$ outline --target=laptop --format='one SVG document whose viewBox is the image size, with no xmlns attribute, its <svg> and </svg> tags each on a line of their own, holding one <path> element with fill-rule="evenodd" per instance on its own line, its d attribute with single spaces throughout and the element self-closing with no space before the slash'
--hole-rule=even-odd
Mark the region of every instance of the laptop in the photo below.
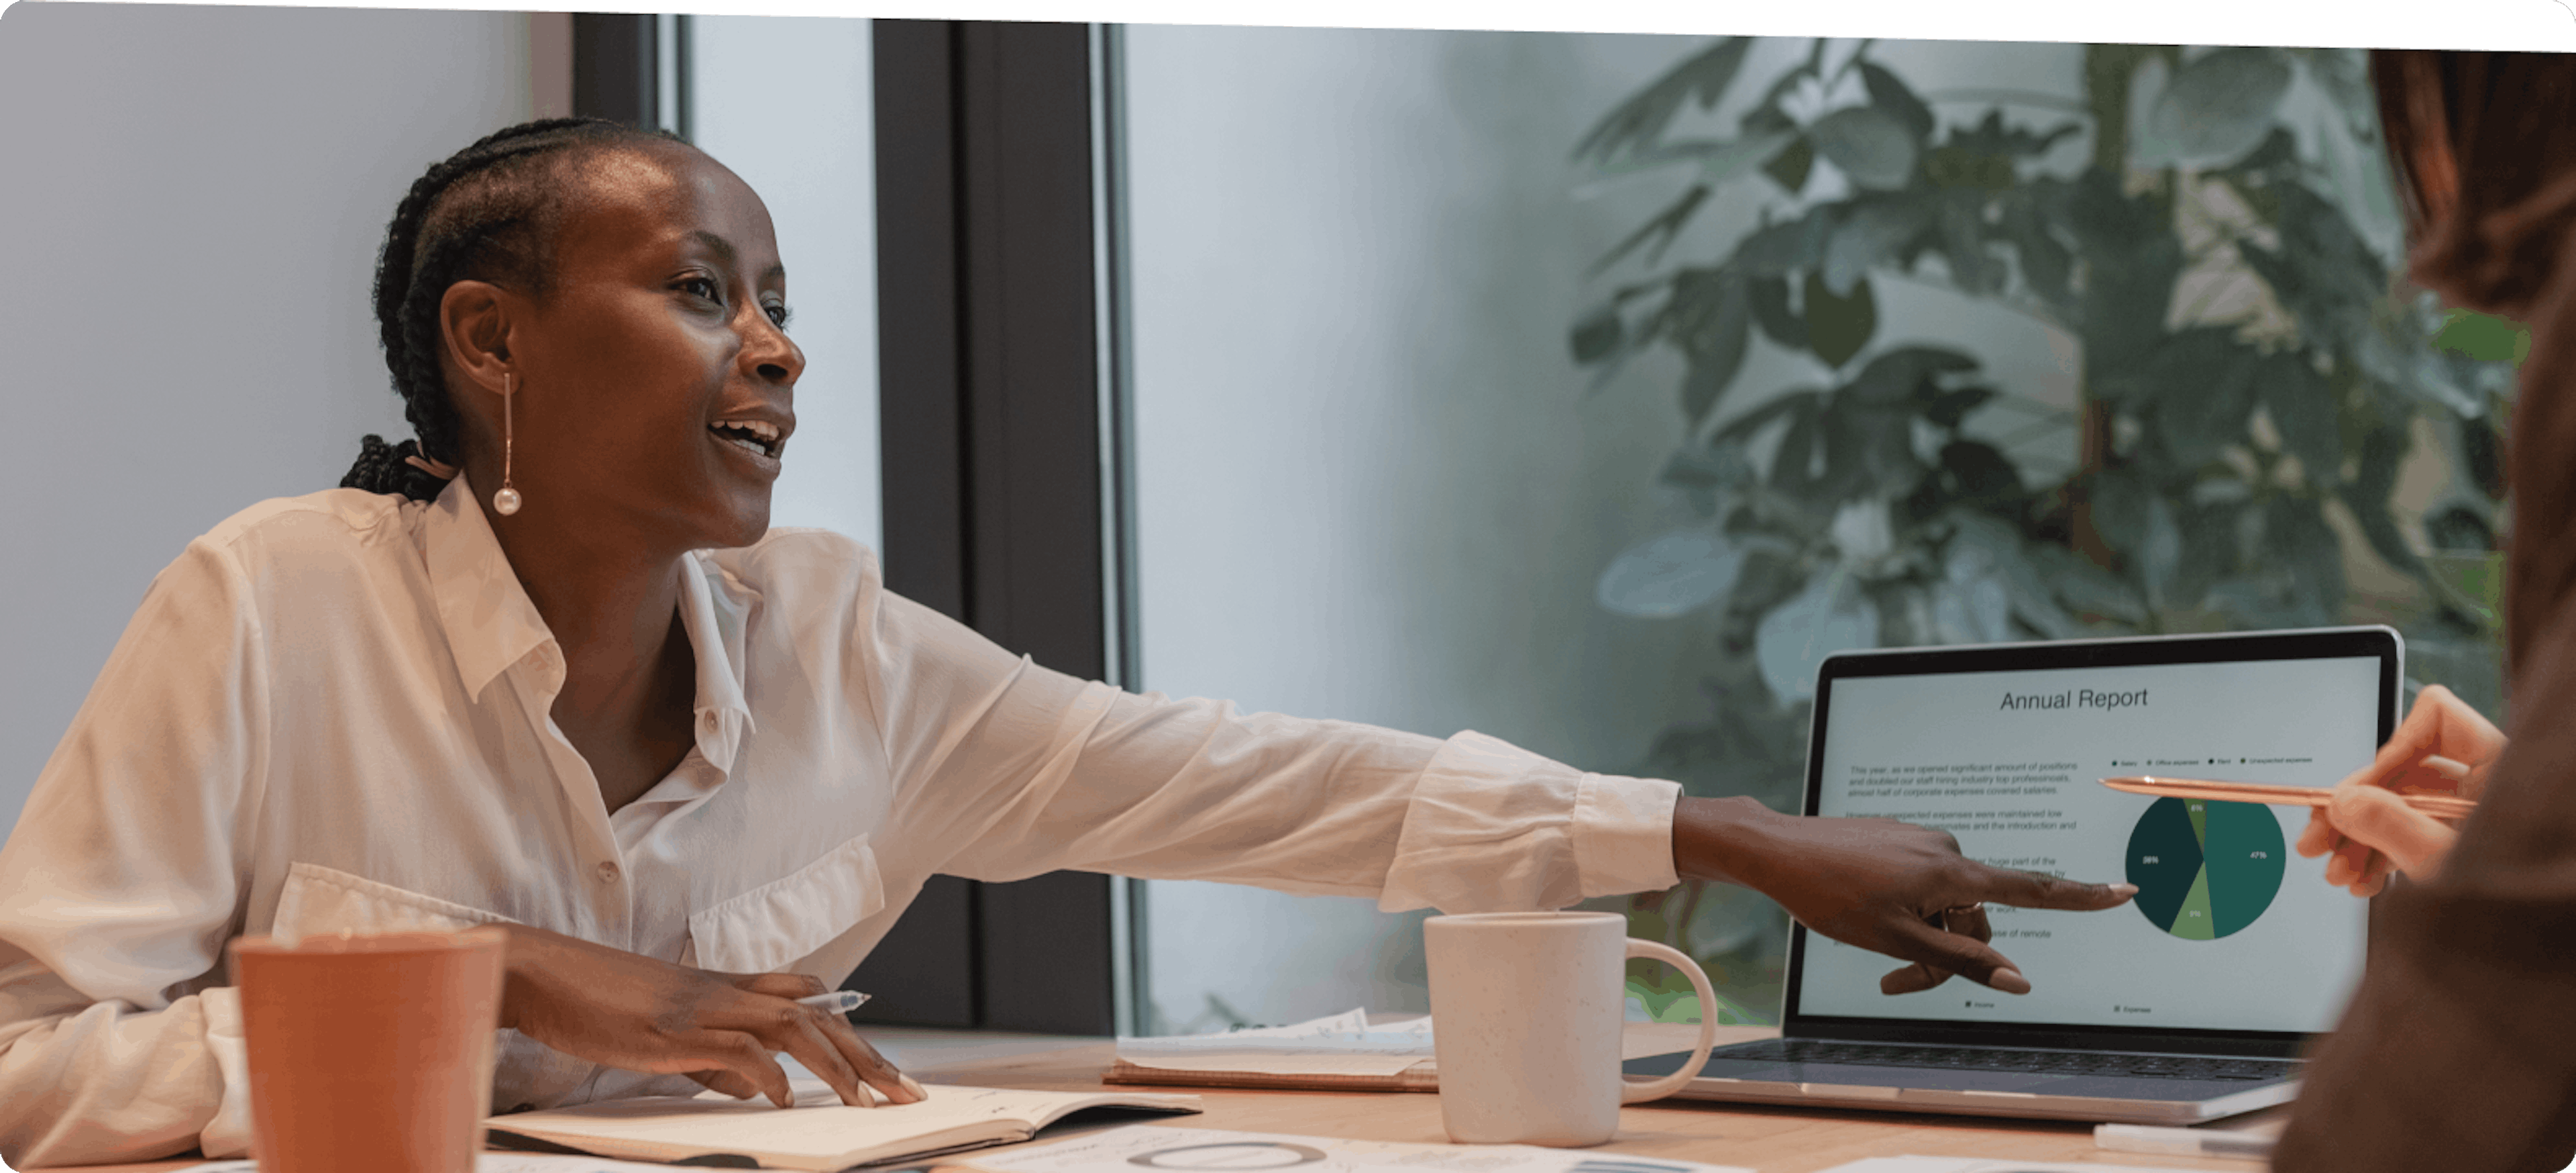
<svg viewBox="0 0 2576 1173">
<path fill-rule="evenodd" d="M 1885 996 L 1878 979 L 1902 962 L 1793 927 L 1779 1038 L 1717 1048 L 1680 1097 L 1922 1112 L 2172 1124 L 2201 1122 L 2285 1102 L 2294 1096 L 2305 1042 L 2330 1028 L 2361 975 L 2367 903 L 2322 882 L 2323 862 L 2289 850 L 2308 817 L 2302 809 L 2131 795 L 2098 785 L 2102 776 L 2149 774 L 2327 787 L 2369 762 L 2397 722 L 2403 640 L 2386 626 L 1894 650 L 1831 655 L 1818 667 L 1804 805 L 1807 815 L 1894 817 L 1951 831 L 1966 856 L 1996 865 L 2140 887 L 2130 904 L 2092 914 L 1989 906 L 1994 943 L 2034 984 L 2031 994 L 2011 996 L 1957 977 L 1929 991 Z M 1668 1075 L 1689 1059 L 1685 1052 L 1629 1060 L 1633 1075 Z"/>
</svg>

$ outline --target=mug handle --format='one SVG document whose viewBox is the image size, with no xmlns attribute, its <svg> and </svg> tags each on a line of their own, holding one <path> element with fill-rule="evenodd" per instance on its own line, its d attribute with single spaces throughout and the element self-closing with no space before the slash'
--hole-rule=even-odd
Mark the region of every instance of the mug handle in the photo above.
<svg viewBox="0 0 2576 1173">
<path fill-rule="evenodd" d="M 1693 1052 L 1683 1066 L 1670 1075 L 1646 1082 L 1623 1082 L 1620 1103 L 1627 1104 L 1661 1098 L 1677 1092 L 1700 1071 L 1712 1050 L 1717 1022 L 1716 998 L 1705 973 L 1695 961 L 1682 952 L 1660 943 L 1631 938 L 1626 941 L 1626 957 L 1660 960 L 1679 969 L 1689 978 L 1702 1006 L 1700 1032 Z"/>
</svg>

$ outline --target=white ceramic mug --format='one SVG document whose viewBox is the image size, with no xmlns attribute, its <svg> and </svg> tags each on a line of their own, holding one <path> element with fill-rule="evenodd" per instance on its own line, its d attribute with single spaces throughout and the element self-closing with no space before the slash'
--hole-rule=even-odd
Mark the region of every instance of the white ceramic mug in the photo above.
<svg viewBox="0 0 2576 1173">
<path fill-rule="evenodd" d="M 1627 938 L 1625 917 L 1607 912 L 1540 912 L 1434 916 L 1424 922 L 1440 1103 L 1445 1127 L 1453 1141 L 1580 1147 L 1606 1142 L 1617 1132 L 1619 1106 L 1677 1092 L 1702 1066 L 1714 1041 L 1716 1001 L 1706 975 L 1689 957 L 1663 944 Z M 1690 1060 L 1670 1076 L 1639 1083 L 1623 1079 L 1621 1051 L 1625 1001 L 1624 962 L 1636 956 L 1665 961 L 1688 975 L 1703 1007 L 1700 1033 Z"/>
</svg>

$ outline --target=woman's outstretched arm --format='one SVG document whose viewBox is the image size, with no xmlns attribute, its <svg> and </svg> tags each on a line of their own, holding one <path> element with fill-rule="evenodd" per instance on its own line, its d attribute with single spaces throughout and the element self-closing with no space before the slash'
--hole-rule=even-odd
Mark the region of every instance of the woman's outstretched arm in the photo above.
<svg viewBox="0 0 2576 1173">
<path fill-rule="evenodd" d="M 1776 814 L 1746 800 L 1683 800 L 1675 783 L 1586 772 L 1472 732 L 1441 739 L 1344 722 L 1241 712 L 1225 702 L 1135 695 L 1047 670 L 1001 649 L 959 624 L 870 584 L 862 589 L 861 685 L 885 738 L 898 804 L 883 850 L 897 869 L 1009 881 L 1065 867 L 1155 878 L 1224 880 L 1301 893 L 1367 896 L 1389 912 L 1429 906 L 1452 912 L 1564 907 L 1586 898 L 1668 888 L 1683 874 L 1747 884 L 1775 897 L 1816 930 L 1918 964 L 1890 977 L 1906 989 L 1925 988 L 1956 972 L 2016 993 L 2029 986 L 1969 925 L 1941 928 L 1940 910 L 1989 900 L 2029 907 L 2099 909 L 2123 902 L 2128 890 L 1993 869 L 1962 858 L 1948 834 L 1887 820 L 1802 818 Z"/>
</svg>

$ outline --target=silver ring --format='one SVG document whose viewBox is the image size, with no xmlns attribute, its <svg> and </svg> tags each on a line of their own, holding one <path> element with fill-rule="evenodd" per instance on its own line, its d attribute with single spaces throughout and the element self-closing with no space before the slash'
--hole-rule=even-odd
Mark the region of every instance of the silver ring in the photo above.
<svg viewBox="0 0 2576 1173">
<path fill-rule="evenodd" d="M 1962 916 L 1982 912 L 1986 906 L 1981 902 L 1960 906 L 1954 906 L 1943 909 L 1940 914 L 1945 917 L 1952 916 Z"/>
</svg>

